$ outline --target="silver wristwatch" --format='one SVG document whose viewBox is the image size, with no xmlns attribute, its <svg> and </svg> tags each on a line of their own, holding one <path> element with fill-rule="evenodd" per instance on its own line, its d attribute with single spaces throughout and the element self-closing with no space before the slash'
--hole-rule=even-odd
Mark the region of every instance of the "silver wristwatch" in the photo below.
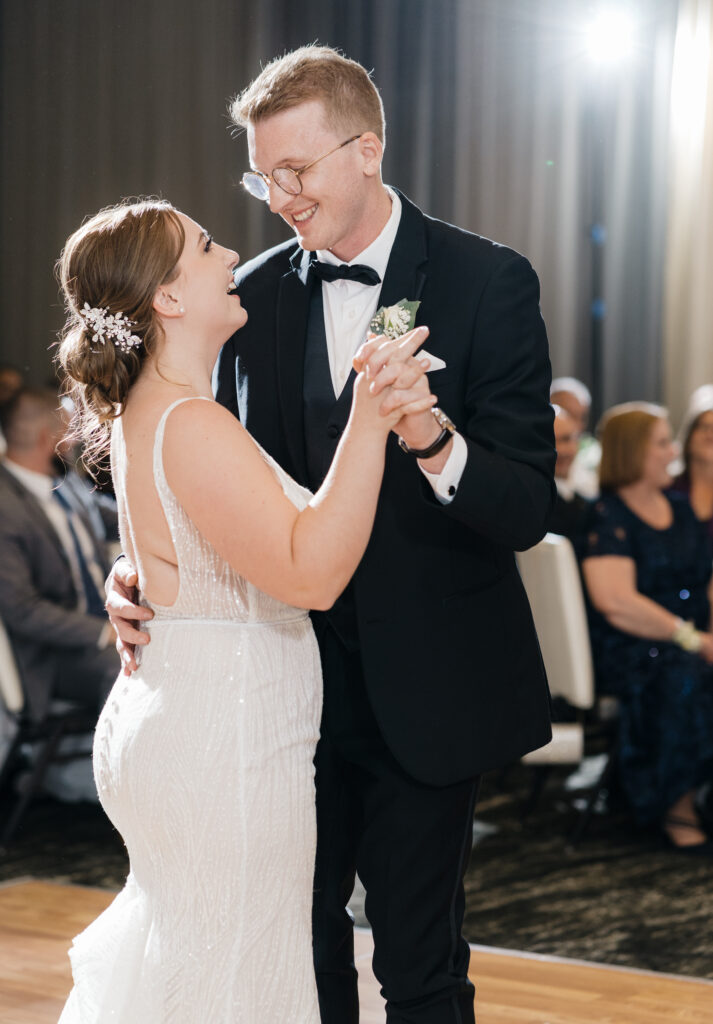
<svg viewBox="0 0 713 1024">
<path fill-rule="evenodd" d="M 430 411 L 441 428 L 441 433 L 434 441 L 431 445 L 424 449 L 414 449 L 409 447 L 402 437 L 398 436 L 398 444 L 404 452 L 419 459 L 425 459 L 434 456 L 440 452 L 455 432 L 457 428 L 447 415 L 439 407 L 433 407 Z"/>
</svg>

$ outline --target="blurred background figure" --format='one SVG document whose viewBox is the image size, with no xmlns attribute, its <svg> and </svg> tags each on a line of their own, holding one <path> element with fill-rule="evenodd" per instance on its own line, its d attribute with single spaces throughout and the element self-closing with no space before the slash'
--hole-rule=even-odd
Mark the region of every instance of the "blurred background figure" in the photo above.
<svg viewBox="0 0 713 1024">
<path fill-rule="evenodd" d="M 102 518 L 96 509 L 90 515 L 91 492 L 58 465 L 56 451 L 67 433 L 67 413 L 59 407 L 58 395 L 50 389 L 23 388 L 0 409 L 0 419 L 8 448 L 0 466 L 0 615 L 8 631 L 21 674 L 28 711 L 34 719 L 41 719 L 52 697 L 79 700 L 99 710 L 119 670 L 119 660 L 113 645 L 114 635 L 103 608 L 103 581 L 108 569 Z"/>
<path fill-rule="evenodd" d="M 591 408 L 591 394 L 584 383 L 573 377 L 560 377 L 553 379 L 550 391 L 550 400 L 552 404 L 560 407 L 572 418 L 578 437 L 578 448 L 570 467 L 567 479 L 573 491 L 586 498 L 596 498 L 599 493 L 599 482 L 598 475 L 601 450 L 599 443 L 587 430 Z"/>
<path fill-rule="evenodd" d="M 57 447 L 57 453 L 54 461 L 57 467 L 57 475 L 61 478 L 63 493 L 65 489 L 69 490 L 91 522 L 95 536 L 103 538 L 110 563 L 120 554 L 117 504 L 113 493 L 107 493 L 99 489 L 97 481 L 91 477 L 82 462 L 82 447 L 78 438 L 66 430 L 65 435 Z M 61 413 L 66 424 L 71 422 L 75 410 L 74 404 L 69 396 L 65 395 L 60 399 Z M 100 483 L 105 479 L 111 483 L 111 477 L 108 469 L 100 465 L 92 469 L 93 475 L 97 476 Z"/>
<path fill-rule="evenodd" d="M 695 802 L 696 792 L 713 778 L 713 637 L 710 632 L 711 548 L 706 528 L 695 516 L 685 496 L 665 492 L 671 482 L 669 467 L 676 453 L 666 411 L 658 406 L 631 403 L 608 411 L 600 432 L 602 455 L 600 476 L 602 495 L 596 503 L 583 547 L 583 573 L 592 606 L 590 628 L 598 692 L 617 696 L 620 706 L 619 764 L 622 787 L 640 825 L 659 823 L 672 846 L 690 852 L 713 854 Z"/>
<path fill-rule="evenodd" d="M 17 368 L 9 364 L 0 364 L 0 408 L 7 402 L 22 388 L 24 383 L 23 376 Z M 0 428 L 0 456 L 4 455 L 6 448 L 6 444 L 4 436 Z"/>
<path fill-rule="evenodd" d="M 713 542 L 713 385 L 707 384 L 696 389 L 691 396 L 679 434 L 683 467 L 681 474 L 674 480 L 673 489 L 688 496 L 694 512 L 699 520 L 706 524 L 709 535 Z"/>
<path fill-rule="evenodd" d="M 560 405 L 552 405 L 555 413 L 554 425 L 555 443 L 557 455 L 555 470 L 555 480 L 557 495 L 548 526 L 548 531 L 565 536 L 573 541 L 578 537 L 583 527 L 590 503 L 574 489 L 570 477 L 572 466 L 577 455 L 579 440 L 579 429 L 577 421 Z"/>
</svg>

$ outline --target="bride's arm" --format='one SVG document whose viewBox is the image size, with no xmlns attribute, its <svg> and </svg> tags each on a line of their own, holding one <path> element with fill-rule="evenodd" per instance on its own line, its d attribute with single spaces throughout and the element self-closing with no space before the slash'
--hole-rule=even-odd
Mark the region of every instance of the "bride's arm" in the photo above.
<svg viewBox="0 0 713 1024">
<path fill-rule="evenodd" d="M 412 359 L 392 388 L 374 397 L 363 373 L 356 379 L 351 415 L 327 477 L 307 508 L 300 511 L 286 498 L 276 478 L 245 430 L 228 411 L 215 403 L 189 402 L 176 407 L 167 421 L 164 443 L 164 464 L 168 483 L 196 527 L 226 561 L 260 589 L 287 603 L 304 608 L 328 609 L 346 586 L 364 552 L 370 535 L 383 473 L 386 436 L 404 414 L 430 408 L 434 403 L 421 368 Z"/>
</svg>

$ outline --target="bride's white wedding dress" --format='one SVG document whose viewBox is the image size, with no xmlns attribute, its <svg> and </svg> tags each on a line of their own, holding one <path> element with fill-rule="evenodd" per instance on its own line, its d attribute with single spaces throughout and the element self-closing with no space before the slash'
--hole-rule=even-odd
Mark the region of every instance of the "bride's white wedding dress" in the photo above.
<svg viewBox="0 0 713 1024">
<path fill-rule="evenodd" d="M 99 718 L 94 745 L 94 772 L 102 805 L 124 839 L 130 855 L 130 872 L 125 887 L 106 911 L 75 939 L 70 955 L 75 983 L 59 1024 L 319 1024 L 319 1015 L 312 960 L 311 913 L 315 843 L 315 808 L 312 759 L 318 736 L 321 706 L 321 672 L 318 651 L 308 614 L 265 595 L 234 571 L 199 533 L 169 489 L 163 469 L 162 444 L 167 416 L 183 399 L 167 408 L 157 428 L 153 461 L 155 482 L 175 546 L 180 578 L 178 598 L 172 606 L 152 605 L 155 614 L 138 671 L 130 677 L 120 675 Z M 115 423 L 112 450 L 117 495 L 125 505 L 125 450 L 120 419 Z M 311 496 L 265 454 L 288 498 L 301 509 Z"/>
</svg>

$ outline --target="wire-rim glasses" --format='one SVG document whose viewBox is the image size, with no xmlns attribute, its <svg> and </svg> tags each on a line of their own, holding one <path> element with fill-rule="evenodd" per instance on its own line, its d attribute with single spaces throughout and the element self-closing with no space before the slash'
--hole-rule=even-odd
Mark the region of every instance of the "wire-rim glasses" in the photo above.
<svg viewBox="0 0 713 1024">
<path fill-rule="evenodd" d="M 359 133 L 346 140 L 326 153 L 300 168 L 277 167 L 269 175 L 259 171 L 249 171 L 244 173 L 241 180 L 242 185 L 252 196 L 263 201 L 268 201 L 270 192 L 270 183 L 274 182 L 281 190 L 291 195 L 299 195 L 302 191 L 301 175 L 315 164 L 336 152 L 343 147 L 360 138 L 363 133 Z"/>
</svg>

